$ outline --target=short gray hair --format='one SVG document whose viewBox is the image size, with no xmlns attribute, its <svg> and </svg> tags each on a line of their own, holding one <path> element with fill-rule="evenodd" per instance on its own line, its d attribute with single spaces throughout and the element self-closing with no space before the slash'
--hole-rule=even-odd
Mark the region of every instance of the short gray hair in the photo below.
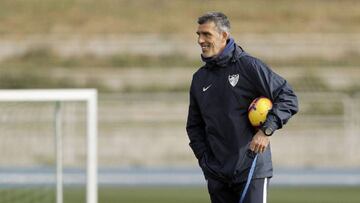
<svg viewBox="0 0 360 203">
<path fill-rule="evenodd" d="M 226 15 L 220 12 L 209 12 L 199 17 L 197 22 L 198 22 L 199 25 L 210 22 L 214 22 L 220 33 L 221 31 L 229 33 L 230 31 L 230 23 Z"/>
</svg>

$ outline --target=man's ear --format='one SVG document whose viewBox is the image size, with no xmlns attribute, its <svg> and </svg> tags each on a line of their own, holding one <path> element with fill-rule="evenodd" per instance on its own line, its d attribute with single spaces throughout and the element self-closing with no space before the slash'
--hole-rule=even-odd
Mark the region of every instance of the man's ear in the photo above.
<svg viewBox="0 0 360 203">
<path fill-rule="evenodd" d="M 231 35 L 227 32 L 222 32 L 222 36 L 223 40 L 227 41 L 227 40 L 230 36 Z"/>
</svg>

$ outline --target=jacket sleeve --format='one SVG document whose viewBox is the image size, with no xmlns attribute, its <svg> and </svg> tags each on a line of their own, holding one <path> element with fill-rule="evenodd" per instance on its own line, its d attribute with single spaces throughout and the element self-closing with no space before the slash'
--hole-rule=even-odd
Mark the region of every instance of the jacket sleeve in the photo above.
<svg viewBox="0 0 360 203">
<path fill-rule="evenodd" d="M 190 102 L 189 106 L 187 122 L 186 127 L 187 132 L 190 142 L 189 144 L 193 151 L 197 159 L 200 160 L 203 155 L 207 149 L 207 145 L 205 139 L 205 124 L 203 119 L 197 102 L 193 93 L 194 91 L 194 78 L 193 80 L 190 89 Z"/>
<path fill-rule="evenodd" d="M 298 112 L 298 102 L 297 97 L 294 92 L 292 88 L 285 79 L 280 76 L 274 72 L 265 64 L 258 59 L 254 59 L 252 62 L 253 78 L 255 83 L 254 85 L 261 95 L 270 98 L 273 103 L 273 107 L 269 113 L 265 122 L 262 126 L 271 127 L 275 130 L 282 128 L 288 121 L 292 116 Z"/>
</svg>

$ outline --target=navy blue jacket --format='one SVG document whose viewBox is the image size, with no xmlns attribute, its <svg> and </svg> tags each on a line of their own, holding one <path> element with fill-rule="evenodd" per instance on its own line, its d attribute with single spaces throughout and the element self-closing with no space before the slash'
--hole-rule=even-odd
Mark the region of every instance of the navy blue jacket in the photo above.
<svg viewBox="0 0 360 203">
<path fill-rule="evenodd" d="M 270 126 L 274 129 L 280 129 L 283 125 L 287 123 L 288 119 L 298 111 L 298 105 L 297 98 L 292 89 L 285 79 L 273 72 L 268 66 L 258 59 L 251 56 L 242 50 L 240 47 L 233 43 L 228 51 L 211 60 L 207 60 L 205 65 L 198 70 L 193 76 L 190 91 L 190 102 L 186 129 L 190 140 L 190 145 L 206 178 L 211 178 L 230 183 L 245 182 L 251 165 L 252 159 L 247 152 L 251 141 L 256 132 L 249 122 L 247 115 L 249 106 L 252 100 L 260 96 L 264 96 L 272 100 L 273 106 L 264 125 Z M 273 177 L 270 145 L 265 152 L 259 155 L 257 160 L 255 172 L 253 178 Z"/>
</svg>

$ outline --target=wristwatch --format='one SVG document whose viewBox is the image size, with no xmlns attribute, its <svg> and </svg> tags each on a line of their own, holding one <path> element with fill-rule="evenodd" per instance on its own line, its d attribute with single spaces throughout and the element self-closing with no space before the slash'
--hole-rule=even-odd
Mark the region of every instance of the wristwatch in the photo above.
<svg viewBox="0 0 360 203">
<path fill-rule="evenodd" d="M 261 129 L 264 133 L 266 136 L 271 136 L 274 132 L 274 130 L 270 127 L 263 126 Z"/>
</svg>

